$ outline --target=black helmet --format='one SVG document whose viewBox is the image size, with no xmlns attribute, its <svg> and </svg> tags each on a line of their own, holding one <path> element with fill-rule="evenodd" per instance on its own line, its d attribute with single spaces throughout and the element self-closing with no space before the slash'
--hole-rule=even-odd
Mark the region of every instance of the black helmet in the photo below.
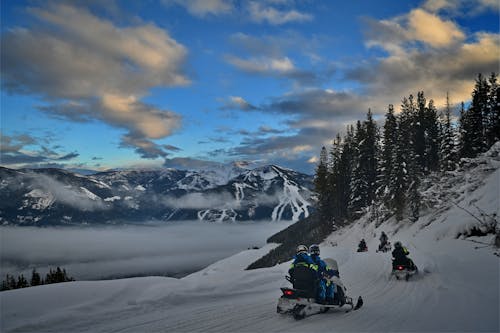
<svg viewBox="0 0 500 333">
<path fill-rule="evenodd" d="M 400 241 L 396 241 L 398 242 L 395 242 L 394 246 L 397 248 L 403 247 L 402 246 L 402 245 Z"/>
<path fill-rule="evenodd" d="M 309 247 L 309 252 L 312 254 L 320 255 L 318 254 L 320 254 L 320 250 L 319 245 L 315 244 L 314 244 Z"/>
<path fill-rule="evenodd" d="M 303 245 L 298 245 L 296 249 L 296 254 L 305 253 L 309 252 L 308 251 L 308 250 L 307 246 Z"/>
</svg>

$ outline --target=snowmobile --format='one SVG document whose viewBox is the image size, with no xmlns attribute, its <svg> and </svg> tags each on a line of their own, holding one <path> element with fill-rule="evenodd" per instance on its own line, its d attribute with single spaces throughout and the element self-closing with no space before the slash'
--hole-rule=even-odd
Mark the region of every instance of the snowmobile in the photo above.
<svg viewBox="0 0 500 333">
<path fill-rule="evenodd" d="M 293 315 L 294 319 L 299 320 L 311 315 L 328 312 L 331 309 L 339 309 L 345 306 L 349 307 L 346 312 L 359 309 L 363 304 L 363 299 L 359 296 L 355 305 L 351 297 L 346 296 L 346 289 L 340 280 L 337 276 L 325 276 L 329 281 L 335 285 L 334 292 L 334 301 L 330 304 L 321 304 L 316 301 L 316 289 L 317 285 L 316 281 L 312 278 L 308 268 L 304 267 L 296 267 L 294 274 L 295 278 L 293 279 L 289 276 L 285 277 L 293 286 L 292 288 L 284 287 L 280 288 L 282 292 L 282 296 L 278 299 L 277 312 L 281 314 L 289 314 Z M 338 271 L 336 260 L 330 259 L 324 259 L 328 266 L 333 267 Z"/>
<path fill-rule="evenodd" d="M 416 274 L 418 274 L 418 269 L 411 259 L 407 259 L 409 260 L 405 263 L 402 263 L 396 262 L 393 257 L 392 268 L 392 273 L 396 278 L 398 280 L 403 278 L 407 281 L 408 281 L 410 277 Z"/>
<path fill-rule="evenodd" d="M 378 250 L 375 252 L 387 252 L 391 251 L 391 244 L 388 240 L 384 245 L 380 244 Z"/>
<path fill-rule="evenodd" d="M 358 245 L 357 253 L 358 252 L 368 252 L 368 248 L 367 246 L 363 247 Z"/>
</svg>

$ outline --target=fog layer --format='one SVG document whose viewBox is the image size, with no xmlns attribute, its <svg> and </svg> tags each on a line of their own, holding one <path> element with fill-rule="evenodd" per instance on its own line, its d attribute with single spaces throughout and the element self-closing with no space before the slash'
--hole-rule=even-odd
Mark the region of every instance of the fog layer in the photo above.
<svg viewBox="0 0 500 333">
<path fill-rule="evenodd" d="M 162 225 L 80 228 L 70 228 L 0 227 L 1 253 L 0 273 L 3 280 L 7 274 L 25 274 L 29 278 L 33 267 L 44 275 L 50 267 L 60 266 L 78 280 L 89 280 L 152 275 L 181 276 L 200 269 L 216 261 L 234 254 L 253 246 L 262 246 L 270 235 L 288 226 L 292 222 L 267 222 L 232 224 L 213 224 L 196 221 L 192 222 L 184 221 Z"/>
</svg>

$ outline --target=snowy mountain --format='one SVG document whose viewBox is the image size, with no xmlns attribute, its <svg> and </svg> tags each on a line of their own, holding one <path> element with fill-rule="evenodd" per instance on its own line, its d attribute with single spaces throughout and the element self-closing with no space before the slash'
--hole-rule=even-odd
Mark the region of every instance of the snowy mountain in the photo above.
<svg viewBox="0 0 500 333">
<path fill-rule="evenodd" d="M 34 225 L 118 223 L 132 221 L 161 220 L 181 220 L 232 221 L 268 219 L 277 220 L 286 219 L 295 221 L 302 217 L 308 217 L 311 204 L 312 177 L 287 169 L 276 166 L 267 166 L 249 170 L 240 165 L 234 164 L 202 171 L 191 171 L 172 169 L 150 170 L 125 170 L 104 172 L 86 176 L 59 169 L 14 170 L 0 167 L 0 222 L 4 224 Z"/>
<path fill-rule="evenodd" d="M 276 313 L 276 303 L 281 294 L 279 287 L 289 285 L 284 278 L 290 265 L 290 260 L 268 268 L 245 270 L 247 266 L 275 248 L 278 244 L 269 244 L 257 250 L 247 250 L 213 264 L 197 272 L 182 278 L 151 277 L 104 281 L 80 281 L 0 292 L 2 332 L 74 331 L 97 332 L 119 331 L 124 332 L 324 332 L 333 330 L 343 332 L 439 332 L 443 331 L 480 332 L 499 332 L 500 297 L 498 248 L 492 245 L 496 236 L 491 233 L 477 233 L 472 230 L 486 231 L 483 226 L 498 220 L 500 210 L 499 199 L 500 171 L 500 144 L 488 153 L 477 159 L 467 161 L 462 168 L 427 187 L 428 204 L 425 213 L 415 222 L 378 221 L 369 215 L 365 215 L 356 222 L 333 233 L 320 244 L 322 258 L 334 258 L 339 262 L 340 275 L 349 295 L 355 297 L 363 295 L 365 305 L 357 312 L 331 311 L 298 321 Z M 391 254 L 375 252 L 381 231 L 385 231 L 391 242 L 400 241 L 407 247 L 420 272 L 407 282 L 391 278 Z M 362 237 L 366 240 L 369 251 L 358 253 L 355 248 Z"/>
</svg>

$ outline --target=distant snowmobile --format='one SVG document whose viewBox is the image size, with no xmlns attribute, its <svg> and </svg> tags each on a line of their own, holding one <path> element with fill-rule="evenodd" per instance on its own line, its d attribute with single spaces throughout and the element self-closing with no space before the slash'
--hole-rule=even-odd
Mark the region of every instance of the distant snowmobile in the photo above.
<svg viewBox="0 0 500 333">
<path fill-rule="evenodd" d="M 378 250 L 377 248 L 376 252 L 387 252 L 391 251 L 392 247 L 391 248 L 391 244 L 388 240 L 384 245 L 380 244 Z"/>
<path fill-rule="evenodd" d="M 316 302 L 316 288 L 317 284 L 311 276 L 312 276 L 306 267 L 297 267 L 298 270 L 295 275 L 295 280 L 286 275 L 286 279 L 293 284 L 292 288 L 281 287 L 282 295 L 279 299 L 277 307 L 277 312 L 281 314 L 292 314 L 295 320 L 299 320 L 308 316 L 329 311 L 330 309 L 341 308 L 345 305 L 350 307 L 346 312 L 359 309 L 363 304 L 363 300 L 360 295 L 355 305 L 351 297 L 346 296 L 346 290 L 338 276 L 325 276 L 329 281 L 335 284 L 334 299 L 332 304 L 320 304 Z M 335 260 L 328 258 L 324 260 L 328 266 L 333 268 L 338 271 L 338 266 Z"/>
<path fill-rule="evenodd" d="M 367 252 L 368 250 L 368 248 L 364 239 L 362 239 L 358 245 L 357 253 L 358 252 Z"/>
</svg>

